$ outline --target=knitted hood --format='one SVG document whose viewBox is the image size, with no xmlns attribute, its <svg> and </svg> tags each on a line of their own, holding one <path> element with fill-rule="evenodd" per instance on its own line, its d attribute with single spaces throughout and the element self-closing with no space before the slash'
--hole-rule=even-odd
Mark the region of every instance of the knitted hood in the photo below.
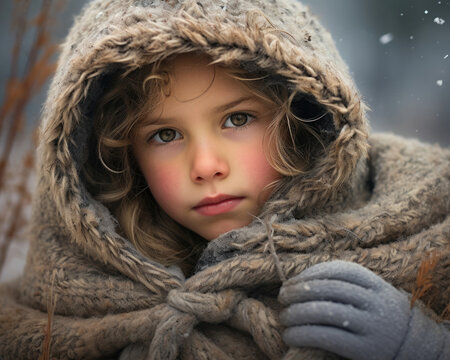
<svg viewBox="0 0 450 360">
<path fill-rule="evenodd" d="M 58 224 L 68 228 L 71 237 L 81 249 L 91 256 L 119 268 L 134 279 L 137 275 L 134 267 L 148 262 L 124 239 L 115 232 L 115 221 L 103 206 L 92 199 L 81 179 L 80 172 L 88 156 L 87 144 L 93 125 L 92 114 L 100 95 L 107 86 L 108 75 L 117 71 L 129 71 L 175 54 L 193 51 L 203 52 L 225 64 L 237 63 L 245 67 L 258 68 L 282 76 L 288 87 L 295 88 L 325 108 L 327 115 L 317 122 L 316 129 L 325 141 L 323 155 L 315 161 L 307 176 L 284 181 L 287 185 L 278 195 L 278 201 L 272 203 L 270 211 L 287 214 L 297 210 L 305 211 L 336 198 L 339 189 L 349 182 L 360 158 L 365 156 L 367 147 L 364 107 L 353 82 L 329 35 L 303 5 L 296 1 L 281 0 L 271 1 L 252 0 L 206 1 L 112 0 L 108 1 L 94 1 L 85 8 L 77 19 L 64 44 L 57 72 L 51 85 L 43 116 L 40 156 L 40 179 L 48 188 L 40 193 L 44 196 L 49 192 L 54 195 L 54 205 L 60 218 Z"/>
</svg>

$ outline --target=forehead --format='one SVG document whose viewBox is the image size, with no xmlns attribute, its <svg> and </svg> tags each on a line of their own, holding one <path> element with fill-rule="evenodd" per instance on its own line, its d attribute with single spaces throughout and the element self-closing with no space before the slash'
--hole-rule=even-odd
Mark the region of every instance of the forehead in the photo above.
<svg viewBox="0 0 450 360">
<path fill-rule="evenodd" d="M 245 85 L 243 81 L 239 80 L 232 76 L 234 69 L 212 64 L 211 59 L 204 55 L 190 54 L 186 54 L 178 56 L 165 64 L 161 70 L 168 73 L 170 81 L 163 97 L 157 106 L 152 109 L 147 120 L 153 121 L 156 118 L 169 118 L 191 113 L 212 112 L 221 110 L 225 111 L 228 105 L 240 100 L 251 101 L 254 103 L 260 103 L 261 107 L 269 105 L 260 98 Z"/>
<path fill-rule="evenodd" d="M 205 55 L 191 54 L 186 54 L 175 57 L 168 65 L 167 70 L 171 79 L 170 84 L 170 94 L 180 102 L 192 100 L 207 94 L 212 87 L 213 92 L 225 92 L 223 91 L 233 92 L 237 91 L 241 93 L 248 92 L 248 89 L 244 86 L 242 82 L 229 75 L 233 72 L 233 68 L 225 68 L 222 66 L 211 63 L 211 59 Z M 214 95 L 226 95 L 218 93 Z"/>
</svg>

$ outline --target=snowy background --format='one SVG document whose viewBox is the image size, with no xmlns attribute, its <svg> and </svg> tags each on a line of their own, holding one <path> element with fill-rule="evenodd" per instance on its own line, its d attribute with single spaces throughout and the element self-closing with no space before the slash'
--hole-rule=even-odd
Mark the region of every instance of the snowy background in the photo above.
<svg viewBox="0 0 450 360">
<path fill-rule="evenodd" d="M 307 0 L 303 2 L 308 4 L 324 25 L 331 32 L 339 50 L 347 63 L 366 102 L 372 110 L 369 114 L 372 129 L 376 131 L 389 131 L 409 137 L 415 137 L 427 142 L 438 143 L 444 146 L 450 146 L 450 78 L 449 74 L 450 58 L 450 5 L 448 0 L 384 0 L 372 1 L 350 0 Z M 8 77 L 13 40 L 10 30 L 10 23 L 14 0 L 3 0 L 0 4 L 0 36 L 3 49 L 0 53 L 0 99 L 4 98 L 4 85 Z M 72 23 L 75 15 L 87 1 L 81 0 L 66 0 L 65 5 L 59 17 L 54 20 L 54 39 L 59 42 L 63 39 Z M 10 247 L 6 264 L 0 276 L 0 281 L 5 281 L 17 275 L 22 269 L 27 249 L 26 242 L 16 242 Z M 29 137 L 24 136 L 37 126 L 41 107 L 48 87 L 44 87 L 27 107 L 26 116 L 27 122 L 24 130 L 23 145 L 29 146 Z M 30 13 L 37 13 L 41 5 L 41 0 L 31 0 Z M 14 161 L 19 161 L 22 150 L 20 144 L 15 150 Z M 23 47 L 29 47 L 33 39 L 33 34 L 28 34 Z M 4 141 L 4 137 L 0 137 L 0 147 Z"/>
</svg>

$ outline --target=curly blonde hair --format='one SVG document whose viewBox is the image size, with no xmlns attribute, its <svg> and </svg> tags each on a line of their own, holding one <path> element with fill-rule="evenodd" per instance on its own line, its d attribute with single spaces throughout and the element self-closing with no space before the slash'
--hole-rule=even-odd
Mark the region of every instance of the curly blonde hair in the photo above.
<svg viewBox="0 0 450 360">
<path fill-rule="evenodd" d="M 167 266 L 175 264 L 181 267 L 185 273 L 189 273 L 206 244 L 206 240 L 172 220 L 159 206 L 153 197 L 132 154 L 131 141 L 134 131 L 142 119 L 167 96 L 167 89 L 170 89 L 170 72 L 167 67 L 168 59 L 164 61 L 151 64 L 133 71 L 115 72 L 108 81 L 109 90 L 102 95 L 94 116 L 94 129 L 91 143 L 93 148 L 83 172 L 88 189 L 96 199 L 105 204 L 116 217 L 123 235 L 131 241 L 142 254 Z M 268 127 L 266 135 L 271 148 L 276 150 L 266 155 L 273 168 L 284 176 L 294 176 L 307 169 L 309 161 L 308 155 L 313 144 L 311 133 L 316 136 L 314 131 L 296 115 L 292 108 L 293 101 L 297 94 L 287 88 L 285 81 L 261 71 L 249 72 L 238 66 L 231 67 L 215 63 L 211 66 L 221 66 L 229 76 L 243 82 L 252 94 L 273 105 L 278 110 Z M 276 183 L 269 185 L 276 187 Z"/>
</svg>

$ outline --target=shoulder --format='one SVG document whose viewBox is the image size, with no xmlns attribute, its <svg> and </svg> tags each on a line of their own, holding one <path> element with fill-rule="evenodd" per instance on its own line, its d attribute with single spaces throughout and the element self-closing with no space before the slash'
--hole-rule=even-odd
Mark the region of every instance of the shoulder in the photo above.
<svg viewBox="0 0 450 360">
<path fill-rule="evenodd" d="M 450 176 L 450 149 L 444 148 L 437 144 L 431 144 L 420 141 L 416 139 L 408 139 L 396 135 L 384 133 L 370 135 L 369 140 L 370 147 L 369 154 L 369 162 L 371 167 L 377 174 L 388 172 L 391 177 L 402 176 L 404 180 L 416 178 L 423 181 L 423 176 L 428 176 L 434 174 L 446 174 Z"/>
<path fill-rule="evenodd" d="M 370 152 L 371 156 L 381 153 L 391 152 L 393 155 L 397 154 L 397 156 L 408 156 L 418 158 L 422 156 L 429 157 L 433 154 L 435 159 L 450 160 L 450 149 L 441 147 L 439 144 L 431 144 L 412 138 L 407 138 L 389 133 L 374 133 L 369 136 Z"/>
</svg>

